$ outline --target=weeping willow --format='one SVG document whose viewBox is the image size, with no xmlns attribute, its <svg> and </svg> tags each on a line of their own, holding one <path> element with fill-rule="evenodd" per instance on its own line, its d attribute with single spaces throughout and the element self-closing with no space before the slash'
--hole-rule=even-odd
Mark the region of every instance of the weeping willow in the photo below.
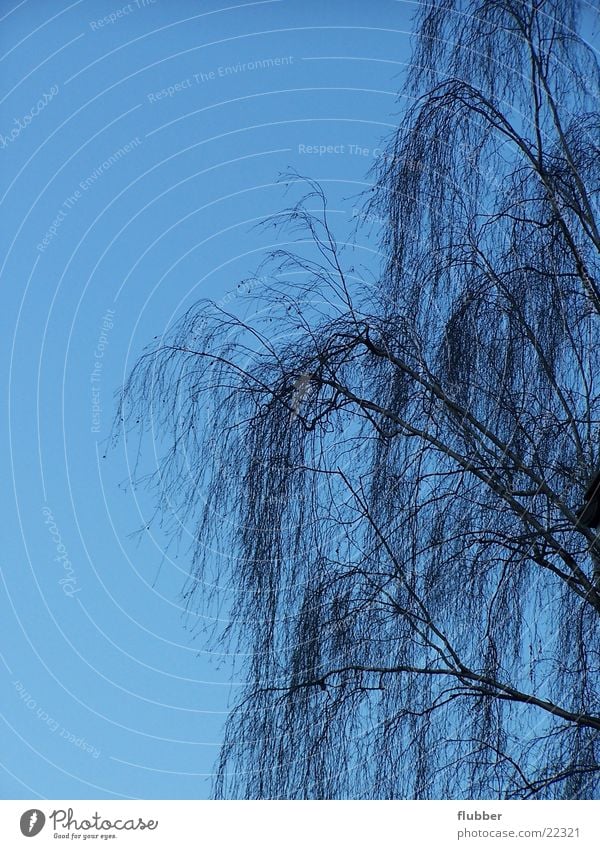
<svg viewBox="0 0 600 849">
<path fill-rule="evenodd" d="M 322 187 L 309 182 L 307 195 L 273 222 L 285 233 L 304 237 L 270 253 L 244 315 L 204 302 L 194 305 L 167 339 L 140 358 L 123 390 L 119 420 L 160 433 L 169 445 L 152 480 L 174 529 L 191 521 L 195 540 L 185 603 L 210 614 L 221 603 L 229 624 L 212 636 L 217 644 L 239 653 L 245 684 L 228 720 L 214 788 L 217 798 L 597 798 L 600 794 L 600 589 L 597 533 L 580 519 L 587 486 L 600 464 L 600 316 L 598 202 L 600 159 L 599 68 L 576 3 L 559 0 L 462 2 L 444 1 L 420 7 L 414 58 L 402 92 L 403 118 L 379 163 L 365 218 L 382 221 L 383 268 L 374 281 L 358 271 L 332 234 Z"/>
</svg>

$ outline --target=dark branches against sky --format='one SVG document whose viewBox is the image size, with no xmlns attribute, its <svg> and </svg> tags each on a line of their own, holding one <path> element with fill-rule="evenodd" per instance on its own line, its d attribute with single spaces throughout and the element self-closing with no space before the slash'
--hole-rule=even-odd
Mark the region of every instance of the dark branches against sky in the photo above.
<svg viewBox="0 0 600 849">
<path fill-rule="evenodd" d="M 246 688 L 228 722 L 216 787 L 217 796 L 260 798 L 597 798 L 600 793 L 600 583 L 596 569 L 596 531 L 581 521 L 584 494 L 600 462 L 600 303 L 598 201 L 600 163 L 597 58 L 578 35 L 577 4 L 558 0 L 445 3 L 421 7 L 413 66 L 406 80 L 407 109 L 378 172 L 368 210 L 381 218 L 385 262 L 379 279 L 371 282 L 333 238 L 323 189 L 309 181 L 306 198 L 273 221 L 283 230 L 282 247 L 269 256 L 243 316 L 200 302 L 184 316 L 169 339 L 140 359 L 124 389 L 121 414 L 127 422 L 158 428 L 170 445 L 154 480 L 163 503 L 195 523 L 197 541 L 187 599 L 209 610 L 215 599 L 205 586 L 216 578 L 226 588 L 230 625 L 217 638 L 244 651 Z"/>
</svg>

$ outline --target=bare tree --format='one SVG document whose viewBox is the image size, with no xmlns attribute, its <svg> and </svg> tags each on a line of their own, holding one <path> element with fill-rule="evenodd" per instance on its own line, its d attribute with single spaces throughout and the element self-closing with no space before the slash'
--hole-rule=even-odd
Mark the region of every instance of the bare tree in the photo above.
<svg viewBox="0 0 600 849">
<path fill-rule="evenodd" d="M 217 583 L 231 624 L 218 637 L 245 652 L 246 687 L 228 721 L 215 795 L 255 798 L 597 798 L 600 791 L 600 608 L 594 475 L 600 463 L 600 318 L 598 201 L 599 159 L 598 67 L 592 51 L 578 34 L 577 4 L 566 0 L 445 1 L 421 7 L 415 57 L 404 92 L 411 102 L 381 164 L 366 212 L 381 219 L 386 262 L 380 278 L 370 282 L 332 235 L 323 190 L 312 182 L 307 196 L 272 223 L 300 234 L 270 255 L 263 285 L 249 294 L 245 316 L 201 302 L 186 314 L 170 337 L 141 358 L 124 389 L 120 417 L 169 434 L 170 446 L 154 479 L 165 507 L 179 522 L 194 519 L 196 544 L 187 601 L 213 608 Z"/>
</svg>

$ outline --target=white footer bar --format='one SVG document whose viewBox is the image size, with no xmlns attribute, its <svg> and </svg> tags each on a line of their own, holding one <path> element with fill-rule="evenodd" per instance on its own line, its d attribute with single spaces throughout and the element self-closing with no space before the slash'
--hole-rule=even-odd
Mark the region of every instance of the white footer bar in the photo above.
<svg viewBox="0 0 600 849">
<path fill-rule="evenodd" d="M 543 802 L 389 801 L 226 801 L 220 802 L 163 800 L 147 801 L 78 800 L 72 801 L 9 800 L 0 802 L 0 845 L 4 848 L 79 845 L 93 846 L 136 847 L 235 849 L 245 847 L 265 849 L 346 849 L 434 847 L 504 847 L 596 849 L 600 846 L 600 802 Z"/>
</svg>

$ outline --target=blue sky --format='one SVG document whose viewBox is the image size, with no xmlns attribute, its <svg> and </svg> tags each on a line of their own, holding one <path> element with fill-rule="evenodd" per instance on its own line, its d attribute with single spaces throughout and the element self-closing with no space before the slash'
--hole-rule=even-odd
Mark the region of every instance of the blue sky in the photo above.
<svg viewBox="0 0 600 849">
<path fill-rule="evenodd" d="M 154 510 L 151 495 L 126 483 L 136 457 L 135 442 L 104 454 L 118 387 L 142 350 L 200 296 L 234 301 L 238 281 L 252 274 L 271 244 L 272 233 L 252 226 L 290 202 L 277 178 L 290 167 L 324 183 L 340 239 L 352 232 L 359 194 L 369 188 L 368 172 L 403 107 L 396 95 L 409 50 L 413 3 L 396 0 L 322 2 L 293 0 L 225 4 L 206 0 L 148 0 L 128 3 L 87 0 L 3 0 L 0 6 L 1 101 L 0 105 L 2 333 L 2 516 L 5 529 L 0 600 L 2 700 L 0 794 L 3 798 L 207 798 L 223 725 L 240 683 L 232 679 L 231 659 L 212 656 L 182 608 L 180 596 L 189 563 L 185 545 L 168 549 L 157 524 L 141 535 Z M 377 266 L 377 237 L 366 228 L 362 236 L 367 260 Z M 141 469 L 153 471 L 152 450 L 141 458 Z"/>
</svg>

